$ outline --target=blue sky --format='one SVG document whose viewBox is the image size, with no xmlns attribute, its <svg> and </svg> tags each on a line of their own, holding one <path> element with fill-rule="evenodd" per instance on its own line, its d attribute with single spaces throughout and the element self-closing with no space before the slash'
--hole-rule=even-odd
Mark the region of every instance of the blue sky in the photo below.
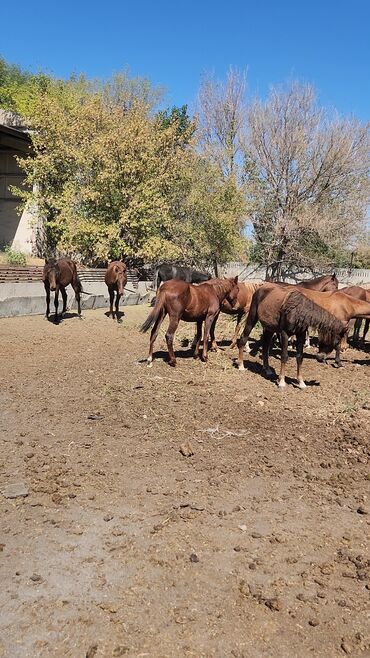
<svg viewBox="0 0 370 658">
<path fill-rule="evenodd" d="M 249 93 L 265 96 L 270 86 L 293 78 L 313 83 L 318 91 L 320 101 L 327 106 L 335 107 L 343 114 L 356 114 L 362 121 L 370 118 L 370 2 L 366 0 L 308 0 L 304 2 L 288 0 L 231 0 L 222 2 L 206 0 L 182 2 L 156 1 L 70 0 L 55 2 L 51 0 L 20 0 L 14 5 L 6 1 L 1 11 L 0 54 L 10 61 L 32 70 L 44 69 L 64 78 L 72 72 L 82 72 L 92 77 L 103 77 L 128 66 L 132 74 L 149 77 L 153 82 L 165 86 L 167 104 L 193 104 L 203 72 L 213 71 L 217 77 L 224 77 L 229 67 L 248 69 Z"/>
</svg>

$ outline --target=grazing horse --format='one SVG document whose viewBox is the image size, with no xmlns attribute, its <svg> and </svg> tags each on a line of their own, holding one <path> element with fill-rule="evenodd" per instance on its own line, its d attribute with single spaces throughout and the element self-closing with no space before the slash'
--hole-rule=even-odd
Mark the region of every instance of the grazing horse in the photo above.
<svg viewBox="0 0 370 658">
<path fill-rule="evenodd" d="M 341 289 L 340 291 L 350 296 L 360 300 L 370 302 L 370 290 L 368 290 L 359 286 L 349 286 Z M 362 319 L 356 319 L 354 329 L 353 340 L 356 344 L 360 339 L 359 335 L 362 322 Z M 361 342 L 364 343 L 369 326 L 370 320 L 366 318 L 363 336 Z M 344 341 L 345 341 L 342 347 L 343 350 L 348 347 L 348 331 Z"/>
<path fill-rule="evenodd" d="M 346 323 L 346 333 L 348 330 L 348 323 L 352 318 L 370 319 L 370 302 L 358 299 L 339 290 L 331 292 L 320 292 L 307 289 L 300 289 L 302 293 L 316 304 L 330 313 L 340 320 Z M 319 353 L 317 358 L 321 362 L 325 362 L 328 354 L 332 351 L 321 350 L 321 337 L 319 331 Z M 335 367 L 341 367 L 340 354 L 341 345 L 336 345 Z"/>
<path fill-rule="evenodd" d="M 118 322 L 119 320 L 119 303 L 120 299 L 124 294 L 124 290 L 127 283 L 127 267 L 125 263 L 121 261 L 113 261 L 108 266 L 105 276 L 105 282 L 108 288 L 110 301 L 110 307 L 109 316 L 114 320 L 115 316 Z M 116 293 L 115 306 L 115 314 L 113 308 L 115 292 Z"/>
<path fill-rule="evenodd" d="M 148 366 L 152 366 L 154 344 L 161 324 L 166 315 L 169 314 L 169 324 L 166 334 L 166 340 L 168 349 L 170 366 L 176 366 L 176 360 L 173 348 L 173 339 L 180 320 L 197 323 L 197 341 L 194 352 L 194 358 L 198 357 L 202 334 L 202 323 L 205 323 L 202 360 L 207 362 L 208 354 L 208 339 L 211 325 L 218 313 L 222 302 L 226 299 L 234 306 L 238 293 L 238 277 L 228 279 L 214 279 L 210 285 L 204 286 L 197 286 L 178 280 L 170 280 L 166 282 L 159 288 L 156 299 L 155 306 L 142 326 L 141 331 L 145 332 L 152 326 L 149 351 L 147 360 Z"/>
<path fill-rule="evenodd" d="M 308 289 L 317 291 L 324 292 L 334 291 L 338 289 L 338 280 L 335 272 L 331 275 L 323 275 L 319 277 L 302 281 L 295 284 L 278 283 L 278 285 L 294 285 L 300 288 Z M 307 333 L 305 343 L 305 347 L 310 347 L 309 332 L 308 330 Z"/>
<path fill-rule="evenodd" d="M 240 370 L 244 370 L 243 354 L 244 347 L 251 332 L 259 319 L 263 327 L 262 345 L 263 349 L 263 369 L 267 377 L 273 376 L 273 371 L 269 365 L 269 350 L 273 333 L 279 333 L 281 337 L 281 366 L 278 384 L 280 388 L 286 387 L 285 378 L 286 365 L 288 358 L 288 338 L 291 334 L 296 336 L 296 353 L 298 386 L 302 389 L 306 387 L 302 375 L 303 348 L 306 332 L 309 326 L 317 327 L 322 332 L 326 342 L 322 341 L 322 348 L 331 351 L 332 347 L 338 345 L 347 325 L 338 320 L 332 315 L 310 300 L 300 291 L 293 287 L 285 288 L 272 283 L 267 283 L 262 286 L 254 293 L 245 328 L 241 337 L 238 341 L 239 352 L 238 365 Z"/>
<path fill-rule="evenodd" d="M 70 258 L 62 258 L 57 260 L 53 259 L 45 260 L 42 278 L 44 284 L 46 295 L 46 318 L 49 318 L 50 312 L 50 291 L 55 291 L 55 296 L 54 300 L 55 312 L 54 321 L 57 325 L 60 319 L 58 315 L 58 303 L 59 289 L 61 293 L 63 301 L 63 307 L 61 315 L 65 313 L 67 308 L 67 299 L 66 286 L 71 284 L 74 291 L 78 309 L 78 314 L 81 318 L 80 296 L 82 291 L 82 285 L 77 273 L 76 265 Z"/>
<path fill-rule="evenodd" d="M 190 283 L 200 283 L 211 279 L 211 275 L 185 266 L 180 266 L 168 263 L 163 263 L 157 267 L 154 279 L 154 286 L 157 291 L 162 282 L 172 279 L 181 280 Z"/>
</svg>

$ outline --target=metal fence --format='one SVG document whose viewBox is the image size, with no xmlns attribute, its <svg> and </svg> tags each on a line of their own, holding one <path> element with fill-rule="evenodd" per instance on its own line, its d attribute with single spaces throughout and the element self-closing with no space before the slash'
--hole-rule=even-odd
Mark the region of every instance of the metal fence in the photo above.
<svg viewBox="0 0 370 658">
<path fill-rule="evenodd" d="M 254 281 L 261 281 L 265 280 L 265 267 L 254 264 L 245 265 L 245 263 L 235 261 L 229 263 L 220 269 L 221 275 L 229 277 L 238 275 L 241 281 L 247 280 Z M 351 270 L 343 268 L 334 270 L 341 285 L 357 285 L 370 284 L 370 269 L 353 269 Z M 294 283 L 327 273 L 329 271 L 317 271 L 316 273 L 306 270 L 302 270 L 298 272 L 290 272 L 284 279 L 285 282 Z"/>
</svg>

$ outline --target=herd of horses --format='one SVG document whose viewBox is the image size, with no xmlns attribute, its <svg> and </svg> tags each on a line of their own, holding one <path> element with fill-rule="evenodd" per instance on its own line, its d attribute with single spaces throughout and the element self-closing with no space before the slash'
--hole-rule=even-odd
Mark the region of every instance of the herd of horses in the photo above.
<svg viewBox="0 0 370 658">
<path fill-rule="evenodd" d="M 334 273 L 295 284 L 265 282 L 259 284 L 239 282 L 238 277 L 224 278 L 212 278 L 210 274 L 189 268 L 170 264 L 164 264 L 157 268 L 155 275 L 156 295 L 153 308 L 140 330 L 144 332 L 151 330 L 147 365 L 152 366 L 154 345 L 161 325 L 165 317 L 169 315 L 169 324 L 165 335 L 170 365 L 175 367 L 176 359 L 173 347 L 174 336 L 180 321 L 196 323 L 197 330 L 194 340 L 194 357 L 207 362 L 210 340 L 212 349 L 218 349 L 215 334 L 217 321 L 221 312 L 236 316 L 237 322 L 231 345 L 238 346 L 238 368 L 244 370 L 244 350 L 249 351 L 248 338 L 258 321 L 262 326 L 262 347 L 263 371 L 266 377 L 273 378 L 274 372 L 269 365 L 270 346 L 274 335 L 278 336 L 281 348 L 281 364 L 278 382 L 280 388 L 286 387 L 285 374 L 290 336 L 295 336 L 296 344 L 297 378 L 299 388 L 305 388 L 302 372 L 303 351 L 306 338 L 311 327 L 317 330 L 319 349 L 317 359 L 324 363 L 328 355 L 335 349 L 335 366 L 341 367 L 340 353 L 348 346 L 347 340 L 350 322 L 356 320 L 354 338 L 358 341 L 361 322 L 366 321 L 361 343 L 365 341 L 370 319 L 370 291 L 358 286 L 351 286 L 338 290 L 338 280 Z M 50 316 L 50 291 L 54 291 L 55 322 L 59 323 L 58 306 L 59 290 L 63 300 L 62 315 L 66 310 L 67 301 L 66 286 L 71 284 L 75 293 L 79 317 L 81 313 L 80 299 L 83 292 L 75 263 L 69 258 L 45 261 L 43 277 L 46 294 L 46 318 Z M 127 266 L 122 260 L 109 263 L 104 279 L 109 291 L 110 304 L 109 317 L 119 319 L 119 304 L 127 283 Z M 242 334 L 238 337 L 244 318 L 245 324 Z M 203 338 L 203 347 L 199 349 Z"/>
</svg>

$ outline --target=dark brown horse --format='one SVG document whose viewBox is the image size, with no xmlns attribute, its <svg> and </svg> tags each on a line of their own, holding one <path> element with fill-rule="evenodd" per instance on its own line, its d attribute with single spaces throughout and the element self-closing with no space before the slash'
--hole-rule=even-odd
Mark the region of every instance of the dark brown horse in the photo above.
<svg viewBox="0 0 370 658">
<path fill-rule="evenodd" d="M 127 267 L 125 263 L 121 261 L 113 261 L 108 266 L 105 276 L 105 282 L 108 288 L 110 301 L 110 308 L 109 315 L 113 320 L 116 316 L 117 321 L 119 321 L 119 303 L 120 299 L 124 294 L 124 290 L 127 283 Z M 116 293 L 115 306 L 115 315 L 113 308 L 115 292 Z"/>
<path fill-rule="evenodd" d="M 70 258 L 62 258 L 58 260 L 53 259 L 45 260 L 42 279 L 44 284 L 46 295 L 46 318 L 49 318 L 50 312 L 50 291 L 55 291 L 54 303 L 55 309 L 54 322 L 58 323 L 60 319 L 58 315 L 58 303 L 59 289 L 62 295 L 63 306 L 61 315 L 65 313 L 67 309 L 67 299 L 66 286 L 71 285 L 74 291 L 78 309 L 78 315 L 81 316 L 80 296 L 82 291 L 82 285 L 78 277 L 76 265 Z"/>
<path fill-rule="evenodd" d="M 285 371 L 288 358 L 288 339 L 290 335 L 296 335 L 296 353 L 298 386 L 302 389 L 306 387 L 301 372 L 303 357 L 303 349 L 306 332 L 309 326 L 318 328 L 323 334 L 322 349 L 331 351 L 333 345 L 337 347 L 346 329 L 347 324 L 338 320 L 332 315 L 309 299 L 295 287 L 282 287 L 278 285 L 269 283 L 263 285 L 254 293 L 245 328 L 241 337 L 238 341 L 239 352 L 238 365 L 240 370 L 244 370 L 243 355 L 243 350 L 251 331 L 259 320 L 263 327 L 262 345 L 263 349 L 263 369 L 267 377 L 273 376 L 273 372 L 269 365 L 269 351 L 272 338 L 275 332 L 281 335 L 281 368 L 279 376 L 279 388 L 285 387 Z"/>
<path fill-rule="evenodd" d="M 141 331 L 145 332 L 152 326 L 149 352 L 147 360 L 148 366 L 152 365 L 154 344 L 161 324 L 166 315 L 169 314 L 169 324 L 166 334 L 166 340 L 168 349 L 170 366 L 176 366 L 176 360 L 173 348 L 173 339 L 180 320 L 197 323 L 197 340 L 194 352 L 194 358 L 198 358 L 202 332 L 202 323 L 205 323 L 202 360 L 207 362 L 208 354 L 208 341 L 210 328 L 214 319 L 219 312 L 220 305 L 226 298 L 233 306 L 238 294 L 238 277 L 228 279 L 213 279 L 211 284 L 197 286 L 178 280 L 171 280 L 162 284 L 157 293 L 155 306 L 142 326 Z"/>
</svg>

